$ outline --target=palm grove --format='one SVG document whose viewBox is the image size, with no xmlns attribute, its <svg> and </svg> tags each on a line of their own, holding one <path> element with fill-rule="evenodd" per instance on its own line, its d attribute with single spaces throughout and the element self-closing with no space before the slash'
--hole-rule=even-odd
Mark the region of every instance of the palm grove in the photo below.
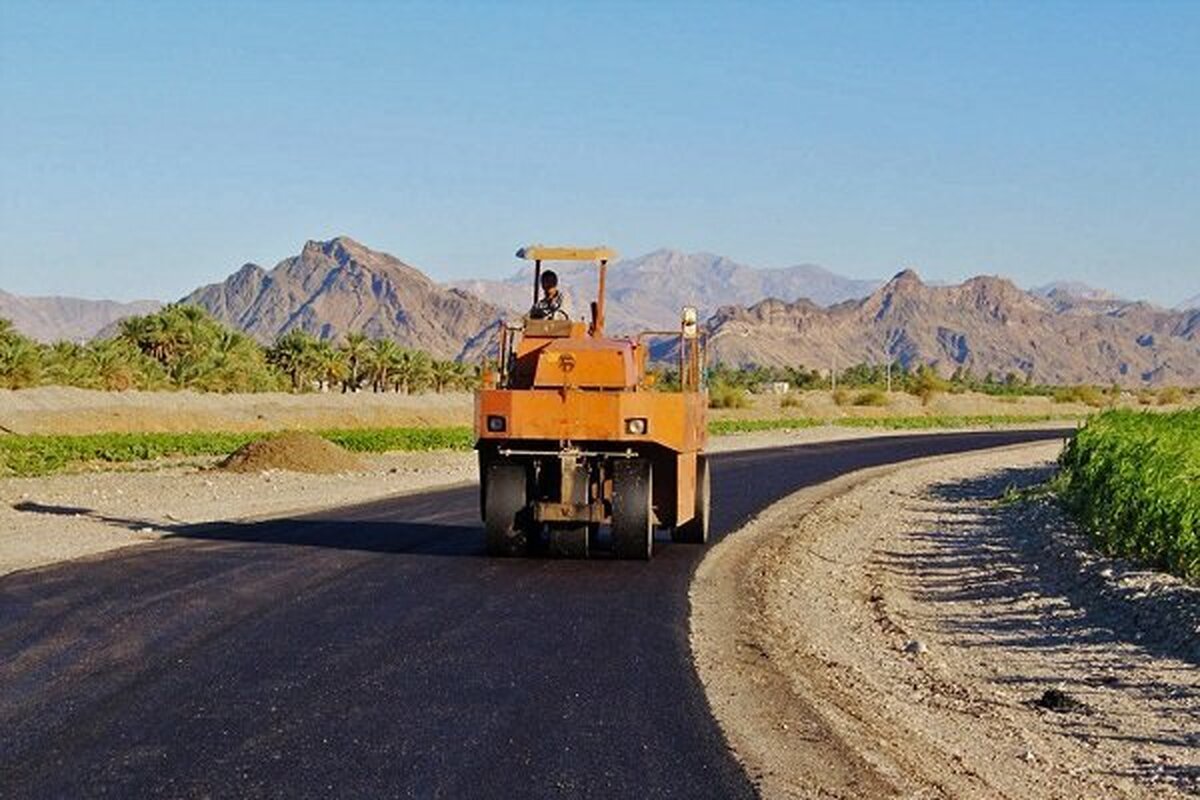
<svg viewBox="0 0 1200 800">
<path fill-rule="evenodd" d="M 44 345 L 19 334 L 8 320 L 0 319 L 0 388 L 18 389 L 42 385 L 59 385 L 108 390 L 189 389 L 212 392 L 311 391 L 440 392 L 473 387 L 477 381 L 475 369 L 459 362 L 433 358 L 427 353 L 403 348 L 393 341 L 352 332 L 336 342 L 319 339 L 298 329 L 282 335 L 270 347 L 263 347 L 246 335 L 222 325 L 198 306 L 171 305 L 154 314 L 121 320 L 117 334 L 85 343 L 63 341 Z"/>
</svg>

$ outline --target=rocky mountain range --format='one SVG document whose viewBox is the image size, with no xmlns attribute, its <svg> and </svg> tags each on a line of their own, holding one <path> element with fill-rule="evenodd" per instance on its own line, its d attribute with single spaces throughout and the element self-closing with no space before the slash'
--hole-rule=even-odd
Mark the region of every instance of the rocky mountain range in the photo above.
<svg viewBox="0 0 1200 800">
<path fill-rule="evenodd" d="M 265 343 L 295 328 L 331 340 L 349 332 L 360 331 L 374 338 L 389 338 L 406 347 L 422 349 L 442 358 L 468 357 L 484 348 L 505 311 L 462 290 L 440 286 L 418 270 L 385 253 L 374 251 L 345 236 L 323 242 L 307 241 L 299 255 L 285 259 L 270 270 L 248 263 L 222 282 L 201 287 L 181 300 L 203 307 L 220 320 Z"/>
<path fill-rule="evenodd" d="M 37 297 L 19 296 L 0 290 L 0 317 L 10 320 L 16 329 L 32 339 L 44 342 L 63 341 L 84 341 L 92 338 L 121 319 L 131 316 L 152 313 L 162 307 L 162 303 L 152 300 L 135 301 L 124 303 L 107 300 L 95 300 L 56 296 Z"/>
<path fill-rule="evenodd" d="M 886 283 L 844 278 L 812 265 L 762 271 L 717 255 L 661 250 L 611 265 L 608 284 L 610 329 L 619 332 L 675 328 L 680 307 L 696 304 L 706 318 L 713 360 L 745 364 L 803 365 L 820 369 L 890 359 L 905 365 L 933 364 L 945 374 L 964 367 L 979 375 L 1013 373 L 1046 383 L 1200 384 L 1200 298 L 1185 302 L 1173 312 L 1144 302 L 1131 302 L 1082 284 L 1054 283 L 1027 292 L 1005 279 L 983 275 L 957 285 L 929 285 L 907 270 Z M 528 268 L 502 281 L 478 280 L 443 286 L 393 256 L 370 249 L 346 237 L 307 242 L 299 253 L 268 269 L 248 263 L 221 282 L 202 287 L 183 298 L 264 343 L 296 328 L 330 340 L 355 330 L 448 358 L 474 359 L 487 347 L 501 318 L 526 311 L 531 300 L 532 270 Z M 0 292 L 0 316 L 11 318 L 19 329 L 40 339 L 80 339 L 115 329 L 115 319 L 156 309 L 156 302 L 125 304 L 57 298 L 22 298 Z M 597 275 L 592 264 L 555 264 L 576 315 L 594 294 Z"/>
<path fill-rule="evenodd" d="M 860 301 L 849 301 L 826 308 L 804 299 L 792 302 L 770 299 L 748 306 L 726 306 L 708 321 L 711 358 L 724 362 L 807 366 L 824 369 L 864 362 L 883 363 L 889 359 L 910 366 L 928 362 L 947 375 L 959 368 L 970 368 L 976 375 L 1013 373 L 1044 383 L 1120 383 L 1127 385 L 1200 384 L 1200 311 L 1170 311 L 1146 303 L 1042 296 L 1022 290 L 1006 279 L 981 275 L 956 286 L 925 285 L 914 271 L 904 271 Z"/>
<path fill-rule="evenodd" d="M 881 281 L 850 279 L 811 264 L 775 269 L 757 269 L 718 255 L 661 249 L 639 257 L 618 261 L 608 267 L 607 279 L 609 327 L 615 331 L 635 333 L 643 330 L 672 329 L 678 322 L 680 311 L 686 305 L 697 306 L 703 319 L 725 304 L 750 304 L 767 297 L 794 298 L 805 297 L 823 306 L 868 295 Z M 533 267 L 528 267 L 503 280 L 475 280 L 458 282 L 450 285 L 500 304 L 513 313 L 525 313 L 531 304 Z M 597 268 L 588 262 L 554 265 L 572 314 L 581 315 L 596 290 Z"/>
</svg>

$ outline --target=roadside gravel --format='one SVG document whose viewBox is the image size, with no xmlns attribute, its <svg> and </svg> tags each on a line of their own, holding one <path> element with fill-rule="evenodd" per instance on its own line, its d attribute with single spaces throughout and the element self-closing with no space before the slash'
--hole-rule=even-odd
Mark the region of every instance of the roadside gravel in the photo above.
<svg viewBox="0 0 1200 800">
<path fill-rule="evenodd" d="M 234 473 L 213 469 L 214 459 L 178 462 L 170 466 L 146 465 L 144 471 L 112 471 L 0 480 L 0 574 L 164 538 L 176 526 L 221 521 L 235 521 L 285 515 L 362 502 L 431 488 L 478 480 L 474 452 L 428 452 L 363 456 L 368 471 L 342 474 L 309 474 L 274 470 L 255 473 Z"/>
<path fill-rule="evenodd" d="M 1200 589 L 1126 563 L 1099 557 L 1049 499 L 996 502 L 1008 488 L 1032 485 L 1050 476 L 1058 445 L 1038 444 L 867 471 L 786 499 L 713 549 L 701 566 L 693 586 L 692 644 L 699 673 L 731 745 L 767 797 L 1166 798 L 1200 795 Z"/>
</svg>

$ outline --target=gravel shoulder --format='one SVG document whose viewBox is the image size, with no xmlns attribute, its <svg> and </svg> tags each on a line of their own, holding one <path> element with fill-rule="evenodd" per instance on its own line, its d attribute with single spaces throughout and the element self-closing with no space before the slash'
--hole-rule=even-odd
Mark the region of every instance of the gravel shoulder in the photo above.
<svg viewBox="0 0 1200 800">
<path fill-rule="evenodd" d="M 274 470 L 252 473 L 225 472 L 214 468 L 215 459 L 148 465 L 144 471 L 128 470 L 55 475 L 46 477 L 0 479 L 0 575 L 163 538 L 175 527 L 223 521 L 239 521 L 296 514 L 477 480 L 477 467 L 474 452 L 392 453 L 366 457 L 367 471 L 341 474 L 310 474 Z"/>
<path fill-rule="evenodd" d="M 1095 554 L 1050 499 L 997 502 L 1010 487 L 1032 486 L 1050 476 L 1058 444 L 1036 444 L 868 470 L 792 495 L 713 548 L 697 572 L 692 589 L 692 646 L 699 674 L 730 745 L 767 797 L 1162 798 L 1200 796 L 1200 588 Z"/>
</svg>

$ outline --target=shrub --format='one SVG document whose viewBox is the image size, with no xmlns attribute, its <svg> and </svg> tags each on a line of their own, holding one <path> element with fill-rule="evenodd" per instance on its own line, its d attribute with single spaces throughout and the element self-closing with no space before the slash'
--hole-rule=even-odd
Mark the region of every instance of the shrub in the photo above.
<svg viewBox="0 0 1200 800">
<path fill-rule="evenodd" d="M 740 387 L 732 386 L 725 384 L 718 384 L 711 387 L 709 393 L 709 407 L 715 409 L 739 409 L 748 407 L 750 402 L 745 389 Z"/>
<path fill-rule="evenodd" d="M 877 389 L 871 389 L 859 393 L 854 399 L 853 404 L 856 406 L 871 406 L 876 407 L 888 405 L 888 396 L 884 391 Z"/>
<path fill-rule="evenodd" d="M 832 399 L 837 406 L 844 406 L 850 403 L 852 396 L 848 389 L 843 387 L 839 387 L 832 391 Z"/>
<path fill-rule="evenodd" d="M 927 405 L 936 395 L 947 390 L 949 383 L 941 378 L 931 366 L 922 365 L 917 374 L 910 391 L 921 399 L 923 404 Z"/>
<path fill-rule="evenodd" d="M 1175 405 L 1184 402 L 1186 396 L 1184 391 L 1179 387 L 1173 386 L 1160 389 L 1157 396 L 1157 401 L 1159 405 Z"/>
<path fill-rule="evenodd" d="M 1055 389 L 1052 396 L 1055 402 L 1062 403 L 1081 403 L 1096 408 L 1105 407 L 1109 402 L 1109 398 L 1098 387 L 1087 385 L 1077 385 L 1068 387 L 1062 387 Z"/>
</svg>

